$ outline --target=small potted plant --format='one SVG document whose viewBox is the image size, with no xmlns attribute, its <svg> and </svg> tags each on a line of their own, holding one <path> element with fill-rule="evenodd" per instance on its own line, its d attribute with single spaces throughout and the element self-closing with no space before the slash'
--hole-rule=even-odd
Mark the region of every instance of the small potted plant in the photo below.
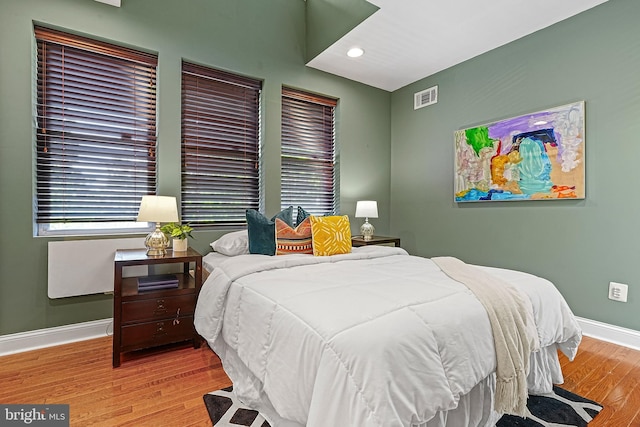
<svg viewBox="0 0 640 427">
<path fill-rule="evenodd" d="M 188 224 L 182 225 L 178 223 L 167 223 L 161 227 L 161 231 L 174 240 L 172 245 L 174 252 L 183 252 L 187 250 L 188 244 L 187 237 L 194 238 L 191 234 L 193 228 Z"/>
</svg>

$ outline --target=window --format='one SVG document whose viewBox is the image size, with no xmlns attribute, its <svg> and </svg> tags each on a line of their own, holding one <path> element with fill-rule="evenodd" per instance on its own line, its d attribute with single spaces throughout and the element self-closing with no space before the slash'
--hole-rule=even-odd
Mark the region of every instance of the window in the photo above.
<svg viewBox="0 0 640 427">
<path fill-rule="evenodd" d="M 260 107 L 261 81 L 198 65 L 182 62 L 182 221 L 195 226 L 229 226 L 246 224 L 246 208 L 258 209 L 260 204 Z"/>
<path fill-rule="evenodd" d="M 55 234 L 56 230 L 64 234 L 81 230 L 113 230 L 122 226 L 141 227 L 135 222 L 141 197 L 156 192 L 156 78 L 157 56 L 74 35 L 36 26 L 37 58 L 36 196 L 35 219 L 38 224 L 38 234 Z"/>
<path fill-rule="evenodd" d="M 309 212 L 317 215 L 334 214 L 337 210 L 337 177 L 335 139 L 335 111 L 337 100 L 287 88 L 282 88 L 282 95 L 281 202 L 283 207 L 300 205 Z"/>
</svg>

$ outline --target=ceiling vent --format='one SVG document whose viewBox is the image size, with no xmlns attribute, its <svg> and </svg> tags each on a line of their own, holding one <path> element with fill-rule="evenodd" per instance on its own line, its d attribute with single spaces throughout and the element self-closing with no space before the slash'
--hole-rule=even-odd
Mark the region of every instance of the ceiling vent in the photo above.
<svg viewBox="0 0 640 427">
<path fill-rule="evenodd" d="M 414 94 L 414 110 L 431 105 L 437 103 L 438 93 L 438 87 L 437 85 L 428 89 L 418 92 Z"/>
</svg>

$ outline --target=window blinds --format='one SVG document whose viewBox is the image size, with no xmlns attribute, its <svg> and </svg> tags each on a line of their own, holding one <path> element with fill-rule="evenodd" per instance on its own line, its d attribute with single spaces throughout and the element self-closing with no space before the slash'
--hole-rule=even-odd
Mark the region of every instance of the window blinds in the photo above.
<svg viewBox="0 0 640 427">
<path fill-rule="evenodd" d="M 193 225 L 225 226 L 246 224 L 245 210 L 250 208 L 258 209 L 260 201 L 259 153 L 260 145 L 260 107 L 261 81 L 183 61 L 182 73 L 182 221 Z"/>
<path fill-rule="evenodd" d="M 156 193 L 156 78 L 157 56 L 54 30 L 36 26 L 35 33 L 37 44 L 37 111 L 36 154 L 37 204 L 36 221 L 40 223 L 78 222 L 135 221 L 142 195 Z"/>
<path fill-rule="evenodd" d="M 299 205 L 311 213 L 318 215 L 333 214 L 336 208 L 335 108 L 337 100 L 283 87 L 282 92 L 281 201 L 282 207 Z"/>
</svg>

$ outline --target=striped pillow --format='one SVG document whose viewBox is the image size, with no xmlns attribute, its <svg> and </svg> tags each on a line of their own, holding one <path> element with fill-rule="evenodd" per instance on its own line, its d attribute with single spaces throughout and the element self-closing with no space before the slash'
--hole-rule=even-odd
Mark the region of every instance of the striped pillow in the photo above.
<svg viewBox="0 0 640 427">
<path fill-rule="evenodd" d="M 297 253 L 308 254 L 313 254 L 312 237 L 311 226 L 309 218 L 304 219 L 295 229 L 290 226 L 284 221 L 278 218 L 275 219 L 276 235 L 276 255 L 284 255 Z"/>
</svg>

